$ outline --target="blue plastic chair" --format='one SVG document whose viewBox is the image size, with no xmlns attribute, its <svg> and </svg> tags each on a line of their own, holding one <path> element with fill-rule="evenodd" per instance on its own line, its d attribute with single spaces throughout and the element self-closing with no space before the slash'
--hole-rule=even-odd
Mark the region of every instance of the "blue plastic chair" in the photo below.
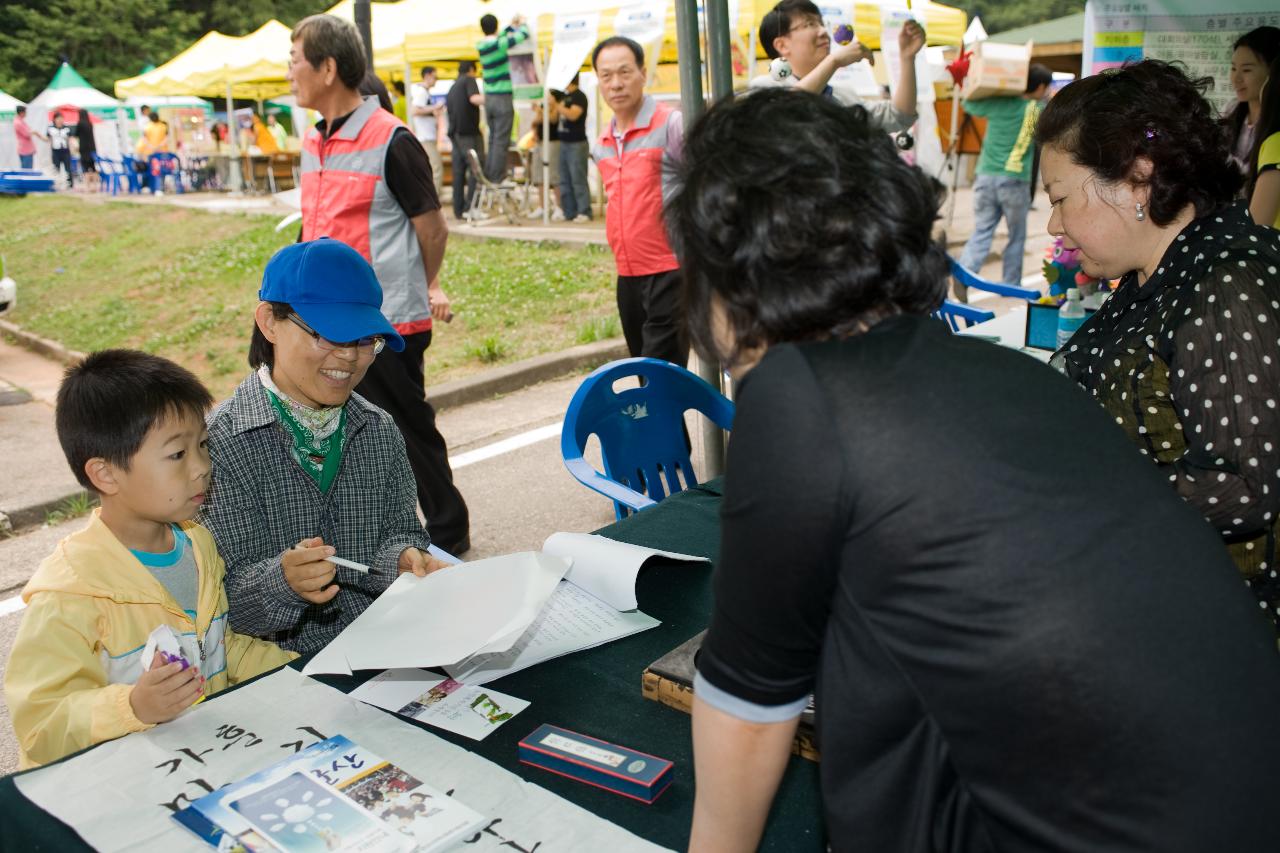
<svg viewBox="0 0 1280 853">
<path fill-rule="evenodd" d="M 121 163 L 127 180 L 129 193 L 140 193 L 144 185 L 144 177 L 142 173 L 138 171 L 137 166 L 138 161 L 134 157 L 126 155 L 122 157 Z"/>
<path fill-rule="evenodd" d="M 562 429 L 561 450 L 567 469 L 578 481 L 614 501 L 617 519 L 654 505 L 667 496 L 697 484 L 684 427 L 684 413 L 691 408 L 702 413 L 723 429 L 731 429 L 735 405 L 704 380 L 682 367 L 654 358 L 630 358 L 609 363 L 592 372 L 580 385 L 569 404 Z M 599 437 L 605 471 L 602 476 L 583 457 L 587 441 L 593 433 Z M 616 380 L 639 376 L 642 386 L 616 392 L 613 387 Z"/>
<path fill-rule="evenodd" d="M 962 326 L 966 328 L 975 324 L 995 319 L 995 313 L 949 300 L 945 300 L 940 307 L 933 315 L 936 318 L 947 322 L 953 332 L 959 332 Z"/>
<path fill-rule="evenodd" d="M 110 192 L 113 196 L 118 194 L 122 187 L 123 168 L 119 162 L 111 159 L 101 157 L 95 153 L 93 159 L 100 178 L 100 192 Z"/>
<path fill-rule="evenodd" d="M 1038 300 L 1042 295 L 1040 291 L 1035 289 L 995 282 L 984 279 L 960 265 L 955 259 L 949 258 L 951 274 L 957 283 L 965 287 L 993 293 L 1001 296 L 1024 299 L 1028 301 Z"/>
<path fill-rule="evenodd" d="M 180 194 L 184 192 L 181 167 L 179 159 L 176 154 L 169 152 L 152 153 L 148 159 L 148 173 L 150 177 L 150 185 L 153 193 L 162 189 L 165 175 L 173 175 L 176 191 Z"/>
</svg>

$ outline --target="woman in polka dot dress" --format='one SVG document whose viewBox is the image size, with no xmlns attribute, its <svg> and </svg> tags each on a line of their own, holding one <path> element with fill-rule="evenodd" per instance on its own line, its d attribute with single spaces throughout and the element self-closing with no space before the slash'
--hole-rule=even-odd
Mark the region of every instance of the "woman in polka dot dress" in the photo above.
<svg viewBox="0 0 1280 853">
<path fill-rule="evenodd" d="M 1280 496 L 1280 233 L 1255 224 L 1242 203 L 1234 203 L 1242 178 L 1230 162 L 1228 147 L 1199 81 L 1189 80 L 1178 66 L 1149 60 L 1074 82 L 1062 90 L 1044 111 L 1037 129 L 1044 183 L 1053 209 L 1048 230 L 1079 250 L 1083 269 L 1091 276 L 1121 280 L 1117 290 L 1054 357 L 1053 363 L 1094 396 L 1179 493 L 1221 533 L 1233 559 L 1269 617 L 1280 626 L 1280 581 L 1277 577 L 1277 535 Z"/>
</svg>

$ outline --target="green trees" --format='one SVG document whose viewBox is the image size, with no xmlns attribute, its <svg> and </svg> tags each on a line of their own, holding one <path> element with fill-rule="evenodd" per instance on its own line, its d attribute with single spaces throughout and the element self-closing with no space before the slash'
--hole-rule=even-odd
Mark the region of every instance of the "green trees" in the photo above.
<svg viewBox="0 0 1280 853">
<path fill-rule="evenodd" d="M 970 0 L 966 2 L 951 1 L 950 5 L 963 7 L 971 18 L 975 16 L 980 17 L 988 33 L 997 33 L 1027 25 L 1035 24 L 1084 11 L 1086 0 Z M 938 0 L 945 3 L 949 0 Z"/>
<path fill-rule="evenodd" d="M 208 31 L 215 28 L 230 35 L 245 35 L 275 16 L 288 26 L 304 16 L 331 7 L 333 0 L 189 0 L 0 0 L 0 88 L 23 101 L 34 97 L 47 83 L 63 59 L 69 61 L 92 85 L 112 95 L 114 80 L 139 74 L 148 64 L 161 64 Z"/>
</svg>

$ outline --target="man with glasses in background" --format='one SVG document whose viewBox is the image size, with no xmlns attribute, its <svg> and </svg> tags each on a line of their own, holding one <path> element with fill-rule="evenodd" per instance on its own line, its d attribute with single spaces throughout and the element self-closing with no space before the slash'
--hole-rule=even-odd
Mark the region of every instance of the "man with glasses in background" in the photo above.
<svg viewBox="0 0 1280 853">
<path fill-rule="evenodd" d="M 345 242 L 370 262 L 385 295 L 382 310 L 404 342 L 403 350 L 388 353 L 373 362 L 356 391 L 390 414 L 403 434 L 423 514 L 429 519 L 432 538 L 441 548 L 458 555 L 470 548 L 468 508 L 453 482 L 445 441 L 435 425 L 435 411 L 425 397 L 424 355 L 432 338 L 433 319 L 447 322 L 452 316 L 448 299 L 437 281 L 448 237 L 427 154 L 409 129 L 391 113 L 380 109 L 376 98 L 363 98 L 358 90 L 366 70 L 366 51 L 354 24 L 330 15 L 314 15 L 299 22 L 293 30 L 288 79 L 299 106 L 318 111 L 323 118 L 304 138 L 301 171 L 302 241 L 328 236 Z"/>
</svg>

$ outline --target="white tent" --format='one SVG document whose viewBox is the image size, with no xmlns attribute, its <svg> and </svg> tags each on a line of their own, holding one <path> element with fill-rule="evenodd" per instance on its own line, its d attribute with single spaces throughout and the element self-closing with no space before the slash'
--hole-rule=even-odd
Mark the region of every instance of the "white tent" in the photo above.
<svg viewBox="0 0 1280 853">
<path fill-rule="evenodd" d="M 24 103 L 0 90 L 0 170 L 18 169 L 19 163 L 16 151 L 16 140 L 13 130 L 13 122 L 16 107 Z"/>
<path fill-rule="evenodd" d="M 28 121 L 34 130 L 42 132 L 53 110 L 68 106 L 87 110 L 102 121 L 95 126 L 95 140 L 99 155 L 117 159 L 123 147 L 125 117 L 119 101 L 95 89 L 67 63 L 63 62 L 47 87 L 28 103 Z M 37 144 L 37 165 L 46 166 L 51 164 L 48 146 Z"/>
</svg>

